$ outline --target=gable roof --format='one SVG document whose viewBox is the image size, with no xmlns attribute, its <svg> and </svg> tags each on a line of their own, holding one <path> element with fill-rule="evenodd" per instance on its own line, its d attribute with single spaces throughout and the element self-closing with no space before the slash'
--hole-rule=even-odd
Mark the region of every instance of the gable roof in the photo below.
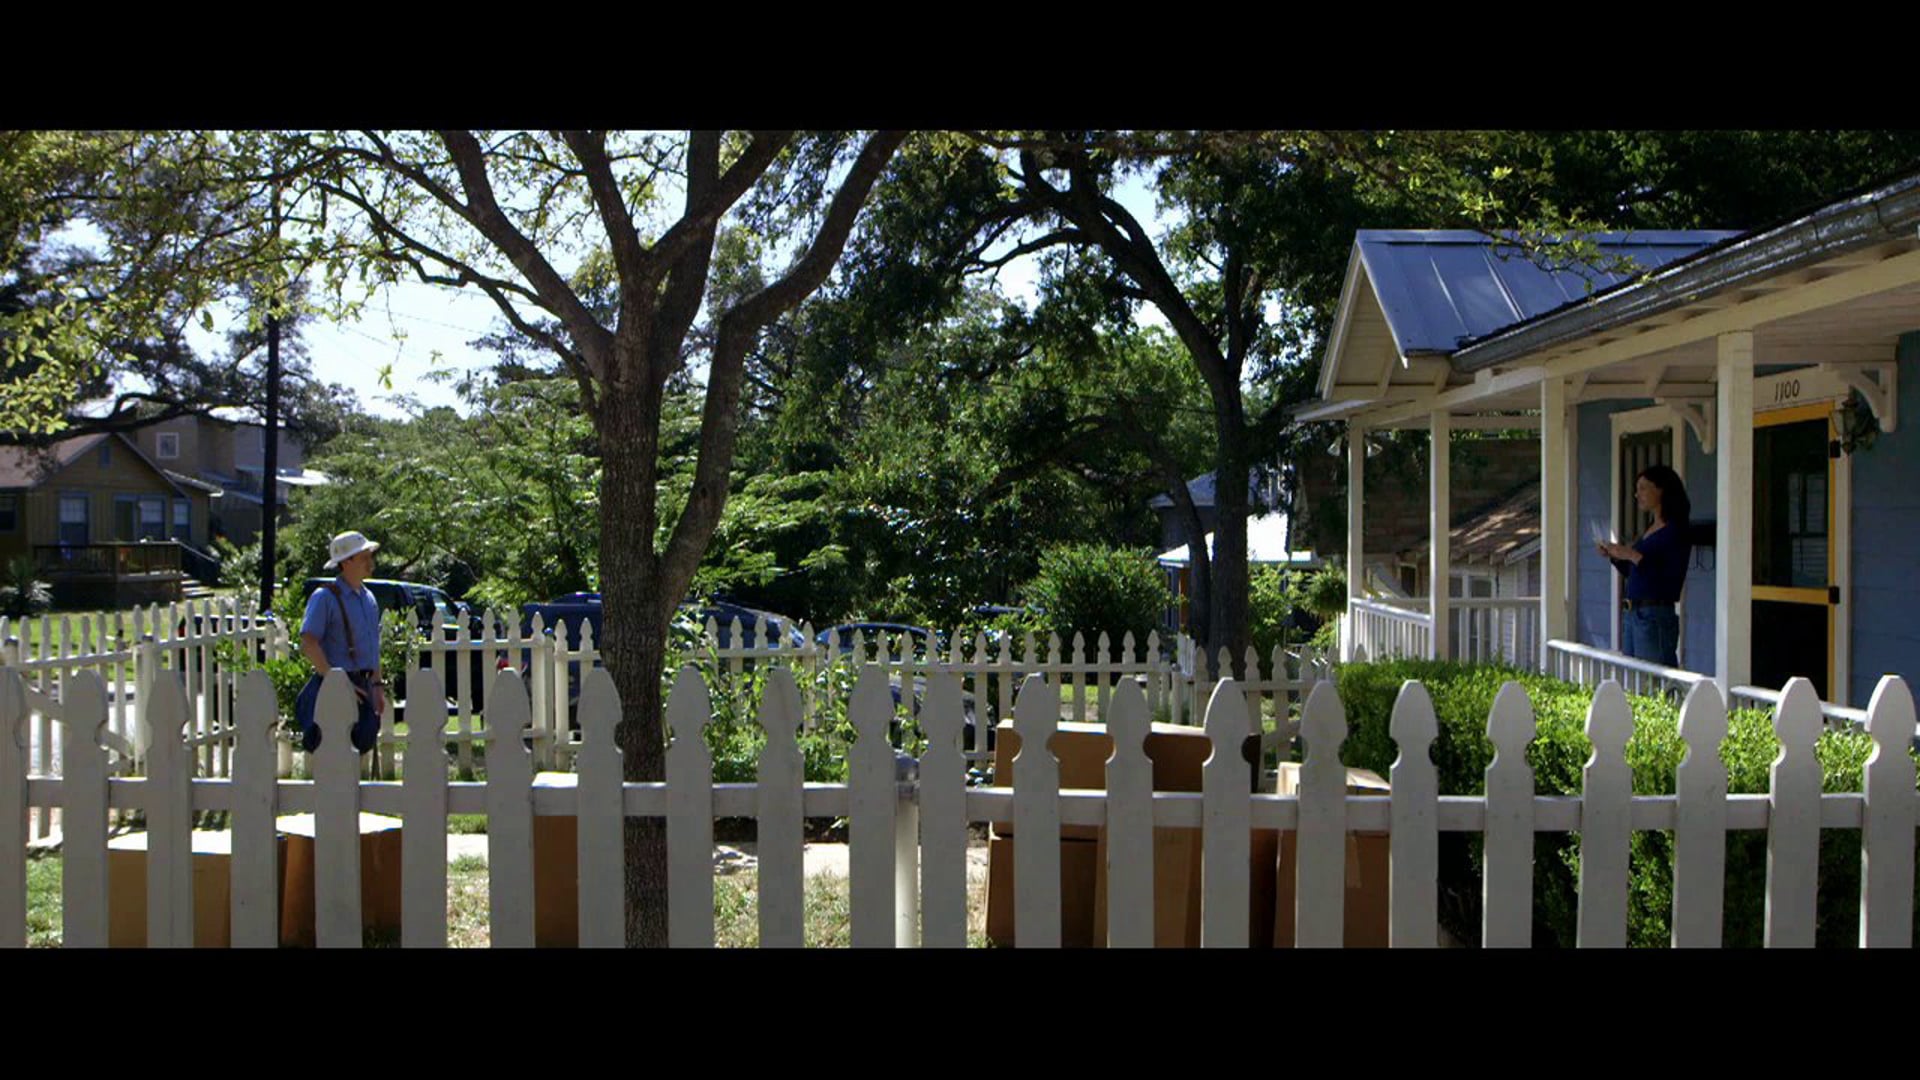
<svg viewBox="0 0 1920 1080">
<path fill-rule="evenodd" d="M 1276 477 L 1263 478 L 1259 469 L 1254 469 L 1249 474 L 1248 492 L 1249 506 L 1256 508 L 1270 507 L 1276 500 L 1273 488 Z M 1217 488 L 1216 473 L 1209 472 L 1188 481 L 1187 490 L 1196 508 L 1211 507 L 1216 504 Z M 1149 508 L 1158 511 L 1172 508 L 1175 504 L 1170 496 L 1162 493 L 1153 497 L 1149 502 Z"/>
<path fill-rule="evenodd" d="M 103 440 L 112 439 L 184 497 L 188 493 L 175 479 L 146 456 L 133 441 L 119 431 L 83 435 L 57 441 L 44 448 L 14 445 L 0 446 L 0 490 L 30 489 L 38 486 L 51 476 L 100 444 Z"/>
<path fill-rule="evenodd" d="M 1518 245 L 1469 230 L 1361 230 L 1356 233 L 1356 251 L 1402 355 L 1447 354 L 1474 340 L 1529 320 L 1630 280 L 1630 274 L 1580 265 L 1544 267 Z M 1605 257 L 1628 260 L 1643 270 L 1652 270 L 1742 234 L 1733 231 L 1699 230 L 1599 233 L 1591 237 Z"/>
<path fill-rule="evenodd" d="M 1540 537 L 1540 484 L 1531 482 L 1517 488 L 1493 504 L 1457 515 L 1450 531 L 1449 556 L 1455 565 L 1478 563 L 1504 565 L 1530 553 Z M 1425 557 L 1430 545 L 1430 538 L 1423 538 L 1402 556 L 1416 561 Z"/>
</svg>

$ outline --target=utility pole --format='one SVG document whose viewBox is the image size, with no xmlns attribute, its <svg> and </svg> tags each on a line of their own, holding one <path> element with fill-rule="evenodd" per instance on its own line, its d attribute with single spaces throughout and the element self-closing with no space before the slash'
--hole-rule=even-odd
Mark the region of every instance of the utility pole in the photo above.
<svg viewBox="0 0 1920 1080">
<path fill-rule="evenodd" d="M 279 415 L 280 365 L 279 355 L 280 305 L 283 296 L 276 279 L 267 314 L 267 358 L 263 453 L 260 612 L 272 611 L 276 576 Z M 280 230 L 279 188 L 276 182 L 272 195 L 271 214 L 273 244 L 277 250 Z"/>
</svg>

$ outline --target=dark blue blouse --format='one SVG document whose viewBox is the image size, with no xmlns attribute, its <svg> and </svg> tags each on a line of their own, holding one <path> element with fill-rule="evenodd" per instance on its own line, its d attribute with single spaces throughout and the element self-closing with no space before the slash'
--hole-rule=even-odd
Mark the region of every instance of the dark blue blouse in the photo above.
<svg viewBox="0 0 1920 1080">
<path fill-rule="evenodd" d="M 1684 527 L 1667 524 L 1635 541 L 1632 547 L 1643 556 L 1638 564 L 1619 559 L 1611 560 L 1617 569 L 1626 576 L 1625 599 L 1655 603 L 1677 603 L 1681 596 L 1690 552 L 1690 544 Z"/>
</svg>

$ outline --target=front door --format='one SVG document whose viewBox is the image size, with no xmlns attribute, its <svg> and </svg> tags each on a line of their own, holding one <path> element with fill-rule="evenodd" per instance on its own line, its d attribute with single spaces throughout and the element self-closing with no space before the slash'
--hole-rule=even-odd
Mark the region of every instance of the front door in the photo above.
<svg viewBox="0 0 1920 1080">
<path fill-rule="evenodd" d="M 1751 673 L 1754 685 L 1779 690 L 1791 676 L 1809 678 L 1822 700 L 1831 700 L 1837 583 L 1833 528 L 1835 454 L 1830 402 L 1757 414 L 1754 435 L 1754 566 Z"/>
</svg>

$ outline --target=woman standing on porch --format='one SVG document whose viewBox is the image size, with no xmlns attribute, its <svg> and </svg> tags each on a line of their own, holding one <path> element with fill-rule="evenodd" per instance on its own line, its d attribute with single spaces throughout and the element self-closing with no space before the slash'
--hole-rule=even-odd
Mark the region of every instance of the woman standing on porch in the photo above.
<svg viewBox="0 0 1920 1080">
<path fill-rule="evenodd" d="M 1690 502 L 1680 478 L 1669 465 L 1651 465 L 1636 477 L 1634 491 L 1637 508 L 1652 514 L 1652 523 L 1632 546 L 1603 542 L 1596 546 L 1625 577 L 1625 609 L 1622 622 L 1625 651 L 1630 657 L 1676 668 L 1679 625 L 1676 606 L 1681 597 L 1690 551 L 1689 528 Z"/>
</svg>

